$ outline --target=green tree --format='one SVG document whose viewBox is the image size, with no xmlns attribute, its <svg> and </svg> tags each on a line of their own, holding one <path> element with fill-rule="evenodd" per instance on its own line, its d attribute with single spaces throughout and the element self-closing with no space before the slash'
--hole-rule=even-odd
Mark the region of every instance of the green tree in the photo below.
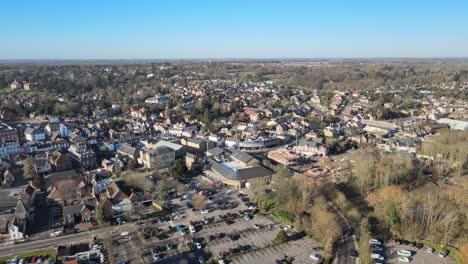
<svg viewBox="0 0 468 264">
<path fill-rule="evenodd" d="M 277 242 L 282 243 L 286 242 L 288 239 L 286 232 L 284 230 L 280 230 L 277 235 L 275 239 Z"/>
<path fill-rule="evenodd" d="M 44 184 L 43 185 L 43 180 L 41 176 L 37 175 L 36 175 L 33 180 L 32 183 L 34 187 L 38 189 L 42 189 L 42 188 Z"/>
<path fill-rule="evenodd" d="M 96 209 L 96 218 L 99 224 L 100 225 L 104 224 L 106 220 L 103 210 L 102 206 L 97 206 Z"/>
<path fill-rule="evenodd" d="M 135 169 L 137 165 L 135 161 L 132 159 L 130 159 L 127 164 L 127 169 L 132 170 L 134 170 Z"/>
<path fill-rule="evenodd" d="M 113 174 L 117 176 L 118 178 L 121 174 L 122 170 L 119 164 L 116 163 L 114 166 L 114 169 Z"/>
<path fill-rule="evenodd" d="M 208 108 L 205 108 L 205 109 L 203 113 L 202 121 L 206 126 L 211 120 L 211 116 L 210 112 Z"/>
<path fill-rule="evenodd" d="M 173 177 L 180 177 L 184 175 L 187 170 L 186 166 L 183 164 L 182 160 L 176 160 L 169 168 L 169 175 Z"/>
</svg>

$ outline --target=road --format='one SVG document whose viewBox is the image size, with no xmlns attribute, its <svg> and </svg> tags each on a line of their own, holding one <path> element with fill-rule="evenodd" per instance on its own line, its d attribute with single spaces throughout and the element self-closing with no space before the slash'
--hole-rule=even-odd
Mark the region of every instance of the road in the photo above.
<svg viewBox="0 0 468 264">
<path fill-rule="evenodd" d="M 354 234 L 352 236 L 342 237 L 338 242 L 338 246 L 336 247 L 334 263 L 341 264 L 346 264 L 350 263 L 352 264 L 356 263 L 356 259 L 351 257 L 350 254 L 353 250 L 357 250 L 357 245 L 356 240 Z M 332 203 L 328 201 L 328 203 L 336 212 L 339 216 L 340 222 L 341 222 L 343 231 L 351 231 L 349 224 L 344 216 Z"/>
<path fill-rule="evenodd" d="M 78 233 L 59 237 L 43 239 L 33 240 L 29 242 L 5 246 L 0 248 L 0 257 L 5 256 L 10 256 L 25 252 L 28 252 L 36 250 L 45 249 L 55 248 L 60 245 L 69 244 L 75 244 L 79 242 L 88 242 L 93 239 L 94 236 L 101 238 L 111 233 L 132 232 L 136 231 L 138 227 L 131 223 L 119 226 L 114 226 L 102 228 L 92 231 L 85 231 Z"/>
</svg>

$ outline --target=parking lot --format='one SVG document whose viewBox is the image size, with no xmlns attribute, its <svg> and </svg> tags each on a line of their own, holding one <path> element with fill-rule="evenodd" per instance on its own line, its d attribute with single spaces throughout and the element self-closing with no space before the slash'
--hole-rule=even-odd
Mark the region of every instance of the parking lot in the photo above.
<svg viewBox="0 0 468 264">
<path fill-rule="evenodd" d="M 131 235 L 132 239 L 128 241 L 120 241 L 114 249 L 115 259 L 129 263 L 154 263 L 153 254 L 156 250 L 159 258 L 156 263 L 198 263 L 201 256 L 205 261 L 212 257 L 218 259 L 232 257 L 232 263 L 250 263 L 254 261 L 260 263 L 273 263 L 277 259 L 281 259 L 286 255 L 294 258 L 296 263 L 312 263 L 308 256 L 313 253 L 320 253 L 311 249 L 318 246 L 312 239 L 305 237 L 297 237 L 297 233 L 293 230 L 286 231 L 290 237 L 296 235 L 297 239 L 278 245 L 270 247 L 275 241 L 275 237 L 284 226 L 269 216 L 260 214 L 257 210 L 253 210 L 243 194 L 235 190 L 222 190 L 210 199 L 205 199 L 205 205 L 210 211 L 202 214 L 200 210 L 193 210 L 185 205 L 191 200 L 180 196 L 170 199 L 172 219 L 177 218 L 177 220 L 163 219 L 152 223 L 148 221 L 137 234 Z M 152 236 L 141 239 L 143 233 L 155 228 L 158 232 L 165 231 L 165 237 Z M 218 198 L 233 207 L 223 209 L 220 205 Z M 192 233 L 187 229 L 191 225 L 196 226 L 196 232 Z M 243 215 L 248 212 L 252 218 L 250 220 Z M 182 234 L 180 229 L 186 230 L 186 234 Z M 117 235 L 114 240 L 122 240 Z M 191 195 L 195 195 L 195 191 L 191 191 Z M 172 232 L 167 231 L 172 228 Z"/>
<path fill-rule="evenodd" d="M 411 251 L 413 253 L 410 259 L 411 263 L 418 264 L 456 264 L 456 262 L 453 258 L 449 256 L 442 258 L 438 256 L 438 252 L 430 253 L 426 252 L 426 248 L 418 249 L 410 246 L 402 245 L 398 245 L 391 243 L 386 245 L 386 249 L 387 259 L 386 263 L 401 263 L 398 258 L 397 251 L 402 249 Z"/>
<path fill-rule="evenodd" d="M 267 248 L 238 256 L 237 256 L 232 259 L 232 263 L 247 263 L 268 264 L 275 263 L 275 259 L 282 259 L 286 255 L 294 258 L 294 263 L 316 263 L 309 258 L 310 254 L 315 253 L 320 253 L 320 250 L 315 250 L 312 248 L 316 247 L 316 243 L 309 238 L 305 237 L 298 240 L 288 242 Z"/>
</svg>

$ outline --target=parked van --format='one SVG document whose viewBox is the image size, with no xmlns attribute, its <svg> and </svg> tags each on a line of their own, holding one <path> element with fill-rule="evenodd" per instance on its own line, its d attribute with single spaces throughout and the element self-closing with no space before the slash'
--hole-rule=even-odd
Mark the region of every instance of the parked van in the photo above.
<svg viewBox="0 0 468 264">
<path fill-rule="evenodd" d="M 412 256 L 412 252 L 408 250 L 398 250 L 397 252 L 398 256 L 403 257 L 404 257 L 408 258 Z"/>
</svg>

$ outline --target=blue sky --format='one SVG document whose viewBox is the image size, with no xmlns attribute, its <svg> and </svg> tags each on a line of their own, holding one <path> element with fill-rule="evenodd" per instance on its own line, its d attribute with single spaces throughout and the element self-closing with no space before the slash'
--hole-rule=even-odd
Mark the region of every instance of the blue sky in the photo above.
<svg viewBox="0 0 468 264">
<path fill-rule="evenodd" d="M 468 1 L 374 0 L 370 1 L 336 0 L 284 0 L 280 1 L 268 0 L 186 0 L 142 1 L 96 0 L 56 1 L 40 0 L 1 1 L 0 26 L 1 37 L 0 46 L 0 59 L 109 59 L 148 58 L 152 59 L 181 58 L 339 58 L 380 57 L 468 57 Z"/>
</svg>

